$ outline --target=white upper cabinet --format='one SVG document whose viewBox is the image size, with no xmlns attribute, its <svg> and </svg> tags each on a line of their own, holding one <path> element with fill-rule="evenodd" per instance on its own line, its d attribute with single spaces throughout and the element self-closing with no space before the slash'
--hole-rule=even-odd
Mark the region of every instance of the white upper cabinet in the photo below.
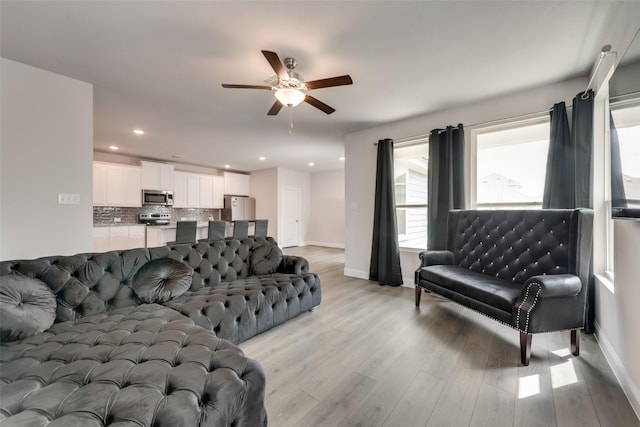
<svg viewBox="0 0 640 427">
<path fill-rule="evenodd" d="M 174 207 L 181 208 L 223 208 L 224 196 L 224 180 L 222 176 L 210 175 L 186 172 L 176 171 L 175 176 L 174 201 Z"/>
<path fill-rule="evenodd" d="M 93 163 L 93 204 L 96 206 L 108 206 L 141 207 L 141 168 L 133 166 L 95 162 Z"/>
<path fill-rule="evenodd" d="M 146 190 L 174 190 L 174 165 L 144 161 L 141 161 L 142 167 L 142 188 Z"/>
<path fill-rule="evenodd" d="M 212 207 L 215 208 L 222 209 L 224 206 L 224 177 L 220 176 L 213 176 L 213 187 L 212 191 L 213 195 L 212 194 L 213 202 Z"/>
<path fill-rule="evenodd" d="M 180 172 L 176 171 L 174 174 L 174 208 L 183 208 L 188 207 L 187 203 L 188 183 L 188 178 L 187 180 L 188 173 L 184 172 Z"/>
<path fill-rule="evenodd" d="M 228 172 L 224 172 L 224 194 L 228 195 L 249 196 L 250 194 L 250 176 L 248 175 L 234 173 Z"/>
<path fill-rule="evenodd" d="M 102 206 L 107 204 L 107 164 L 95 163 L 94 161 L 93 168 L 93 204 L 97 206 Z"/>
<path fill-rule="evenodd" d="M 213 208 L 213 175 L 199 175 L 199 197 L 200 207 L 205 208 Z"/>
</svg>

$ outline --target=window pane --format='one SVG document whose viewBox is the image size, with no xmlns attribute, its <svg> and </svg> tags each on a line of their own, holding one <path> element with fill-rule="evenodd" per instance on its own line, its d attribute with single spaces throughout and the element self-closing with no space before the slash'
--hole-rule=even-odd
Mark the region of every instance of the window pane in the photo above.
<svg viewBox="0 0 640 427">
<path fill-rule="evenodd" d="M 478 206 L 500 204 L 519 206 L 541 206 L 543 193 L 549 142 L 549 124 L 547 120 L 543 123 L 479 134 L 477 138 L 477 176 L 476 199 Z"/>
<path fill-rule="evenodd" d="M 426 249 L 427 241 L 427 209 L 423 207 L 421 208 L 396 208 L 398 227 L 398 238 L 400 247 L 411 248 Z"/>
<path fill-rule="evenodd" d="M 425 249 L 427 238 L 427 216 L 426 212 L 427 196 L 427 180 L 428 146 L 426 142 L 403 147 L 394 148 L 394 176 L 396 205 L 403 205 L 404 207 L 396 209 L 399 238 L 399 246 L 407 248 L 416 248 Z M 405 205 L 422 205 L 419 207 L 409 207 Z"/>
<path fill-rule="evenodd" d="M 640 106 L 611 110 L 617 130 L 620 148 L 620 154 L 624 187 L 627 200 L 628 207 L 633 208 L 640 208 Z"/>
</svg>

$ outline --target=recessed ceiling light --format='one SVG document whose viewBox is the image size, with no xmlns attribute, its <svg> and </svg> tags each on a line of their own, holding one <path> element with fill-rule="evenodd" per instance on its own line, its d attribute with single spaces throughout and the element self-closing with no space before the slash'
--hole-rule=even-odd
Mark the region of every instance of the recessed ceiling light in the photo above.
<svg viewBox="0 0 640 427">
<path fill-rule="evenodd" d="M 182 156 L 176 155 L 171 155 L 171 157 L 175 159 L 179 159 L 183 157 Z"/>
<path fill-rule="evenodd" d="M 135 129 L 134 131 L 133 129 L 133 133 L 135 133 L 137 135 L 143 135 L 144 133 L 144 131 L 139 129 Z"/>
<path fill-rule="evenodd" d="M 228 164 L 225 164 L 224 167 L 228 169 L 228 168 L 232 167 Z"/>
<path fill-rule="evenodd" d="M 260 161 L 265 161 L 266 159 L 266 157 L 262 156 L 260 157 L 259 158 Z"/>
<path fill-rule="evenodd" d="M 308 164 L 309 166 L 313 166 L 316 164 L 313 162 L 309 162 Z"/>
<path fill-rule="evenodd" d="M 343 156 L 339 158 L 339 160 L 344 161 L 345 159 L 345 157 Z"/>
<path fill-rule="evenodd" d="M 119 149 L 119 147 L 114 145 L 110 145 L 108 148 L 111 150 L 115 150 L 114 151 Z"/>
</svg>

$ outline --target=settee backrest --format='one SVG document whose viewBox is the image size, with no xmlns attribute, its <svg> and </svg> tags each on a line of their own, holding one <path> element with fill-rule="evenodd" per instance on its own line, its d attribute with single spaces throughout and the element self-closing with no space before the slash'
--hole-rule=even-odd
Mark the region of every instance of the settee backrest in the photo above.
<svg viewBox="0 0 640 427">
<path fill-rule="evenodd" d="M 591 256 L 592 212 L 587 209 L 546 209 L 542 210 L 453 210 L 448 213 L 447 249 L 453 253 L 455 264 L 467 269 L 519 283 L 523 283 L 532 276 L 550 274 L 576 274 L 586 281 Z"/>
<path fill-rule="evenodd" d="M 140 304 L 130 286 L 135 275 L 148 260 L 163 258 L 173 258 L 186 264 L 194 270 L 191 290 L 197 290 L 204 286 L 214 286 L 222 282 L 235 280 L 250 275 L 250 254 L 251 250 L 268 242 L 277 244 L 273 238 L 263 238 L 258 237 L 238 240 L 228 240 L 209 243 L 201 243 L 98 253 L 88 253 L 69 256 L 52 256 L 31 260 L 0 261 L 0 275 L 10 274 L 15 272 L 39 279 L 48 285 L 55 294 L 58 302 L 56 322 L 71 320 L 81 317 L 106 311 L 110 307 L 114 308 Z"/>
</svg>

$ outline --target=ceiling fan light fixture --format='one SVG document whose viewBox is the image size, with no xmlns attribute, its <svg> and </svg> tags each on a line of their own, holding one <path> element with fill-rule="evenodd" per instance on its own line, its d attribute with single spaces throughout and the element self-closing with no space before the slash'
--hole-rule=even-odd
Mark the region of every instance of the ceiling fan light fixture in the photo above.
<svg viewBox="0 0 640 427">
<path fill-rule="evenodd" d="M 276 99 L 284 105 L 290 107 L 294 107 L 300 104 L 305 99 L 306 95 L 299 90 L 291 88 L 281 88 L 275 91 L 275 95 Z"/>
</svg>

